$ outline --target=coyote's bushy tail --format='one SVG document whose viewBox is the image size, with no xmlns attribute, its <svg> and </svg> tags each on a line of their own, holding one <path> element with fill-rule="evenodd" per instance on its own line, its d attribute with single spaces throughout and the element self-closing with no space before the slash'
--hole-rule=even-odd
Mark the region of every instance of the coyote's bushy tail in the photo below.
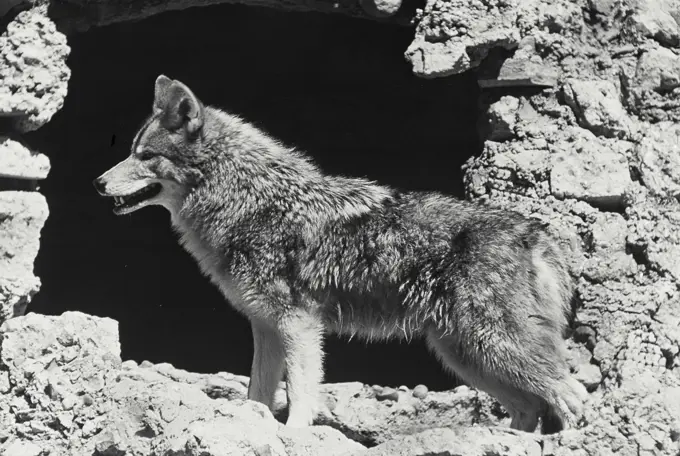
<svg viewBox="0 0 680 456">
<path fill-rule="evenodd" d="M 562 363 L 566 366 L 567 350 L 564 339 L 567 335 L 575 316 L 575 306 L 577 299 L 574 281 L 569 271 L 564 252 L 549 235 L 545 234 L 541 236 L 534 252 L 533 264 L 535 268 L 536 280 L 535 286 L 541 301 L 555 325 L 555 344 L 558 350 Z M 574 427 L 582 413 L 583 403 L 587 396 L 587 389 L 571 375 L 565 366 L 562 378 L 552 379 L 546 384 L 546 390 L 543 399 L 545 403 L 545 410 L 542 416 L 542 433 L 553 433 L 569 427 Z"/>
</svg>

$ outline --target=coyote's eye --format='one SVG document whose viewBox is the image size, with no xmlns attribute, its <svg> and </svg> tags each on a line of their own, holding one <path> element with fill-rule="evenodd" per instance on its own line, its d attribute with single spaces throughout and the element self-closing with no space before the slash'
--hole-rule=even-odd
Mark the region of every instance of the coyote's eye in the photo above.
<svg viewBox="0 0 680 456">
<path fill-rule="evenodd" d="M 155 155 L 152 153 L 147 151 L 143 151 L 139 153 L 138 152 L 137 157 L 138 159 L 143 161 L 148 160 L 154 157 Z"/>
</svg>

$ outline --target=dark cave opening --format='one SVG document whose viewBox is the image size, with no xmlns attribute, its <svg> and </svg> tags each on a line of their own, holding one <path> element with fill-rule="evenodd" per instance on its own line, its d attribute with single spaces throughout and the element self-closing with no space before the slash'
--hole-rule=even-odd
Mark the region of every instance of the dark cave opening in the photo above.
<svg viewBox="0 0 680 456">
<path fill-rule="evenodd" d="M 164 208 L 152 207 L 128 216 L 114 216 L 110 202 L 96 195 L 91 180 L 128 155 L 133 136 L 152 107 L 154 79 L 162 73 L 188 84 L 204 102 L 237 113 L 284 142 L 305 151 L 327 172 L 366 177 L 406 190 L 438 190 L 462 197 L 461 164 L 481 150 L 476 128 L 479 91 L 473 74 L 432 80 L 417 79 L 402 55 L 413 37 L 413 29 L 330 15 L 291 13 L 234 5 L 224 5 L 164 13 L 146 20 L 103 27 L 70 37 L 72 75 L 65 105 L 49 124 L 28 136 L 29 145 L 51 157 L 52 170 L 39 189 L 47 198 L 50 214 L 43 231 L 35 271 L 43 286 L 31 303 L 28 311 L 52 315 L 74 310 L 119 320 L 123 359 L 169 362 L 177 367 L 198 372 L 227 371 L 248 376 L 252 351 L 249 322 L 233 311 L 176 240 Z M 356 381 L 373 384 L 414 386 L 422 382 L 432 389 L 447 389 L 455 385 L 422 343 L 367 343 L 330 338 L 327 343 L 326 372 L 327 382 Z"/>
</svg>

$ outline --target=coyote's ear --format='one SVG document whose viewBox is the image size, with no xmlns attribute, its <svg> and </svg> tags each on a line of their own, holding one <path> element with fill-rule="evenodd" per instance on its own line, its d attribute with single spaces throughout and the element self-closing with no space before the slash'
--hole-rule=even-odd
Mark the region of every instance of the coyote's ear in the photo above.
<svg viewBox="0 0 680 456">
<path fill-rule="evenodd" d="M 161 74 L 157 78 L 155 82 L 155 90 L 153 110 L 157 113 L 161 113 L 165 107 L 165 95 L 169 86 L 172 84 L 172 80 L 166 76 Z"/>
<path fill-rule="evenodd" d="M 194 135 L 203 127 L 204 119 L 204 111 L 201 103 L 188 87 L 179 81 L 175 80 L 165 89 L 162 98 L 162 123 L 166 128 L 173 129 L 177 129 L 183 127 L 188 135 Z"/>
</svg>

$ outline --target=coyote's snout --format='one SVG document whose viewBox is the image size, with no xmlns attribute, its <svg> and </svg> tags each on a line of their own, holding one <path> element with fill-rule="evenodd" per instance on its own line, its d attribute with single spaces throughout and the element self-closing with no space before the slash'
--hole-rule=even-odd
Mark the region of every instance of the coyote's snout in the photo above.
<svg viewBox="0 0 680 456">
<path fill-rule="evenodd" d="M 422 337 L 445 367 L 470 384 L 493 394 L 508 410 L 513 428 L 532 432 L 541 420 L 544 433 L 576 424 L 587 391 L 571 376 L 565 358 L 564 338 L 574 288 L 561 250 L 539 222 L 512 212 L 496 210 L 436 193 L 403 192 L 363 179 L 326 175 L 300 152 L 284 146 L 237 117 L 202 104 L 186 85 L 160 75 L 156 81 L 153 112 L 134 138 L 131 156 L 93 181 L 98 192 L 115 200 L 114 212 L 121 215 L 151 204 L 165 206 L 185 248 L 194 256 L 203 271 L 220 289 L 228 301 L 252 322 L 254 352 L 248 398 L 271 406 L 278 383 L 285 374 L 289 404 L 288 426 L 306 426 L 313 423 L 323 371 L 322 337 L 326 332 L 375 339 Z"/>
<path fill-rule="evenodd" d="M 163 185 L 161 181 L 144 162 L 135 156 L 131 156 L 92 182 L 100 195 L 113 197 L 115 202 L 114 213 L 119 214 L 128 213 L 150 204 L 157 204 L 163 191 Z"/>
</svg>

